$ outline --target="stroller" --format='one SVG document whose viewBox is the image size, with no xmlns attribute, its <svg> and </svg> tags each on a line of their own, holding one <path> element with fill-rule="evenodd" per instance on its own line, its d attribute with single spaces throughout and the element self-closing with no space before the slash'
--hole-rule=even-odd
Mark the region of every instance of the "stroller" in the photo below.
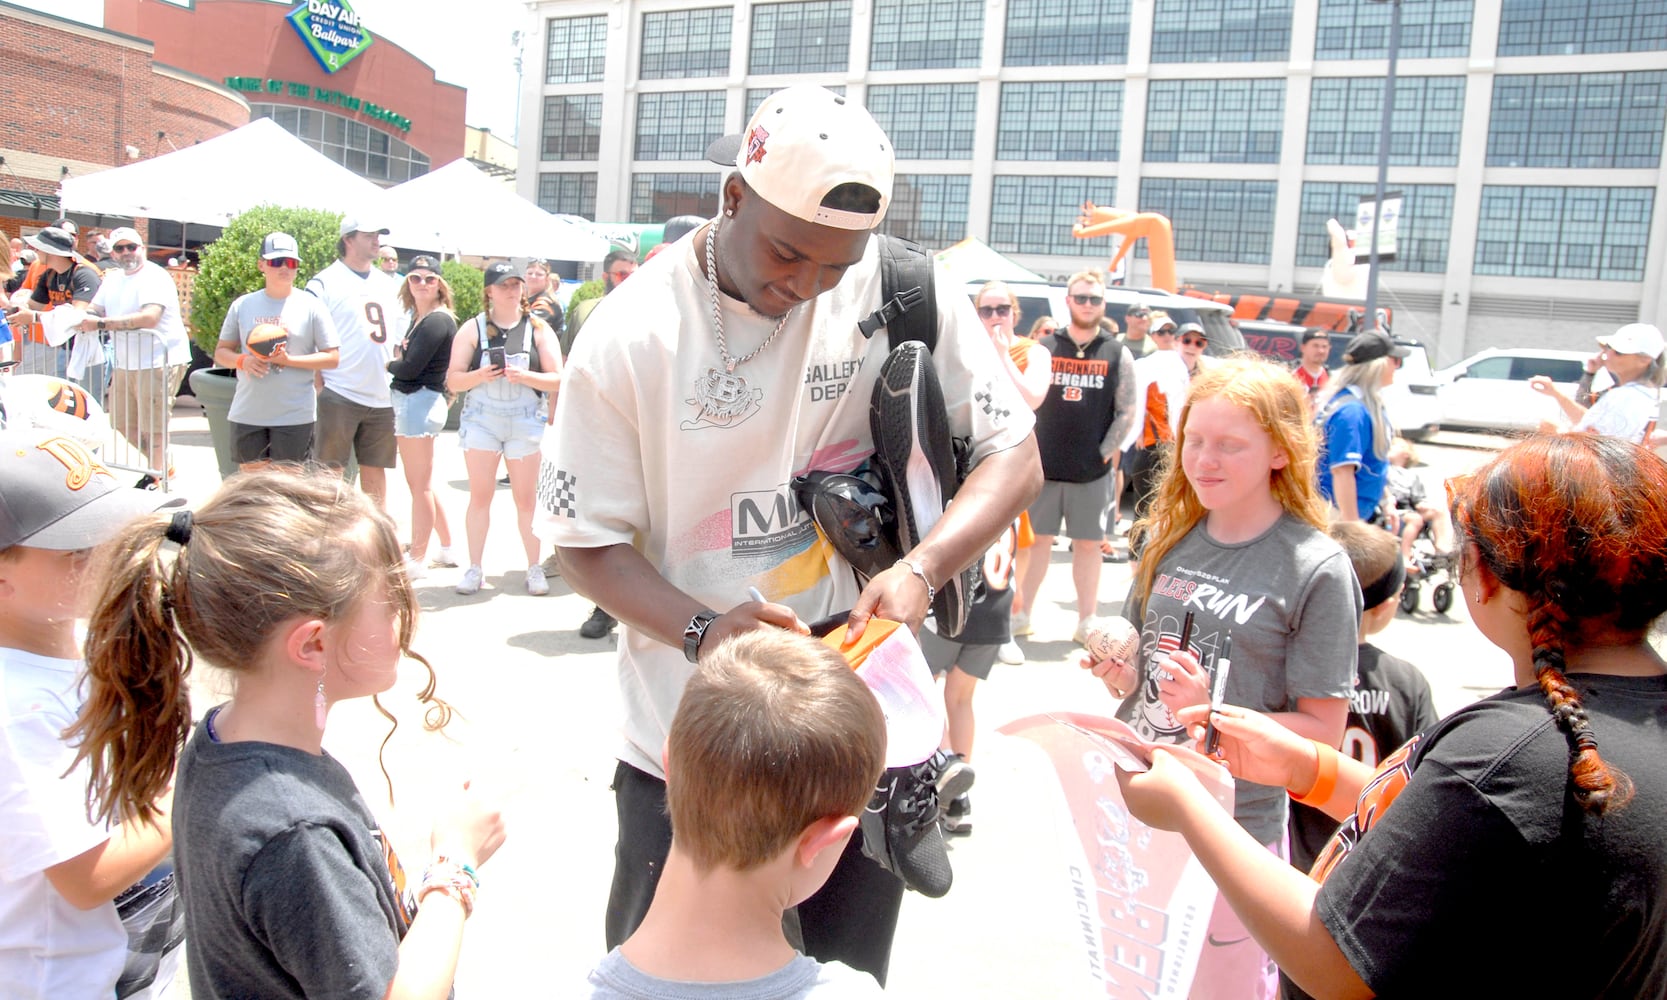
<svg viewBox="0 0 1667 1000">
<path fill-rule="evenodd" d="M 1456 587 L 1457 553 L 1438 553 L 1435 549 L 1428 523 L 1414 542 L 1412 559 L 1408 566 L 1408 574 L 1399 599 L 1400 612 L 1411 614 L 1417 611 L 1422 589 L 1426 584 L 1432 586 L 1431 603 L 1436 614 L 1444 614 L 1451 608 Z"/>
</svg>

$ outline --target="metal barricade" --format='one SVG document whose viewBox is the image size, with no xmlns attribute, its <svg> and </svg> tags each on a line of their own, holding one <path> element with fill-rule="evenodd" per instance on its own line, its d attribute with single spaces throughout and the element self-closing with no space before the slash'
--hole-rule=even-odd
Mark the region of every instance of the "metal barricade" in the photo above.
<svg viewBox="0 0 1667 1000">
<path fill-rule="evenodd" d="M 72 388 L 53 389 L 58 379 L 74 384 L 95 405 L 92 424 L 74 424 L 79 431 L 92 433 L 99 458 L 106 467 L 153 478 L 164 492 L 170 488 L 172 475 L 170 423 L 177 390 L 187 365 L 169 364 L 166 347 L 155 330 L 80 333 L 97 345 L 82 348 L 82 358 L 95 357 L 99 363 L 73 369 L 74 342 L 56 348 L 38 337 L 38 328 L 22 331 L 11 346 L 18 362 L 7 375 L 17 381 L 12 390 L 16 418 L 40 424 L 41 408 L 57 411 L 45 416 L 87 419 L 86 404 Z M 83 440 L 88 433 L 76 433 Z"/>
</svg>

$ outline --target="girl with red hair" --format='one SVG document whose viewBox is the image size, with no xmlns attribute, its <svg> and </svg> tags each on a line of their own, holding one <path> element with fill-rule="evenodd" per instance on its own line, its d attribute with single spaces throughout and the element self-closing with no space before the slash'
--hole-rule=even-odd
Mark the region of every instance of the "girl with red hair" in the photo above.
<svg viewBox="0 0 1667 1000">
<path fill-rule="evenodd" d="M 1522 441 L 1450 487 L 1461 548 L 1461 580 L 1476 626 L 1513 661 L 1518 686 L 1462 709 L 1392 754 L 1373 772 L 1324 744 L 1307 741 L 1248 709 L 1192 707 L 1178 714 L 1197 730 L 1208 715 L 1222 734 L 1223 758 L 1236 776 L 1279 785 L 1344 822 L 1307 877 L 1279 863 L 1233 823 L 1180 761 L 1159 750 L 1149 773 L 1119 776 L 1132 812 L 1151 825 L 1181 831 L 1247 927 L 1297 985 L 1317 996 L 1440 995 L 1661 997 L 1667 989 L 1667 758 L 1667 665 L 1647 641 L 1650 626 L 1667 608 L 1667 462 L 1635 444 L 1595 435 L 1565 434 Z"/>
</svg>

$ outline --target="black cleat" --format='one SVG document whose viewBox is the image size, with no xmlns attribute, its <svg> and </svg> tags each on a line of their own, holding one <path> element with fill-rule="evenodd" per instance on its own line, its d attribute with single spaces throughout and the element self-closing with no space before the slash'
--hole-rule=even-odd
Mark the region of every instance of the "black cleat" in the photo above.
<svg viewBox="0 0 1667 1000">
<path fill-rule="evenodd" d="M 897 345 L 884 362 L 871 401 L 870 422 L 875 451 L 873 464 L 892 499 L 898 552 L 905 555 L 918 545 L 937 522 L 959 485 L 956 457 L 943 396 L 930 355 L 922 343 L 912 341 Z M 933 608 L 938 634 L 953 641 L 963 630 L 975 580 L 972 566 L 950 577 L 938 589 Z"/>
</svg>

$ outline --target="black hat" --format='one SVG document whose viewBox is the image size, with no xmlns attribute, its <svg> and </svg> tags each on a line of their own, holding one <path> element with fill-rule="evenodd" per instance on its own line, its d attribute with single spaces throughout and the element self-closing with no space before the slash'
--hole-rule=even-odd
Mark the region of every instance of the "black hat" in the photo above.
<svg viewBox="0 0 1667 1000">
<path fill-rule="evenodd" d="M 411 260 L 407 272 L 408 273 L 420 270 L 440 274 L 440 266 L 433 257 L 426 255 L 418 255 Z"/>
<path fill-rule="evenodd" d="M 1314 340 L 1321 339 L 1327 339 L 1329 335 L 1327 330 L 1317 327 L 1310 327 L 1303 331 L 1299 342 L 1304 345 Z"/>
<path fill-rule="evenodd" d="M 1365 333 L 1356 336 L 1348 344 L 1344 354 L 1344 363 L 1349 364 L 1359 364 L 1388 356 L 1403 358 L 1410 356 L 1410 348 L 1393 343 L 1388 337 L 1378 333 Z"/>
<path fill-rule="evenodd" d="M 68 257 L 73 257 L 75 253 L 75 237 L 70 233 L 62 229 L 49 227 L 25 238 L 25 242 L 40 253 Z"/>
<path fill-rule="evenodd" d="M 484 282 L 483 287 L 489 287 L 510 279 L 523 280 L 521 272 L 508 262 L 499 261 L 487 266 L 484 273 Z"/>
</svg>

